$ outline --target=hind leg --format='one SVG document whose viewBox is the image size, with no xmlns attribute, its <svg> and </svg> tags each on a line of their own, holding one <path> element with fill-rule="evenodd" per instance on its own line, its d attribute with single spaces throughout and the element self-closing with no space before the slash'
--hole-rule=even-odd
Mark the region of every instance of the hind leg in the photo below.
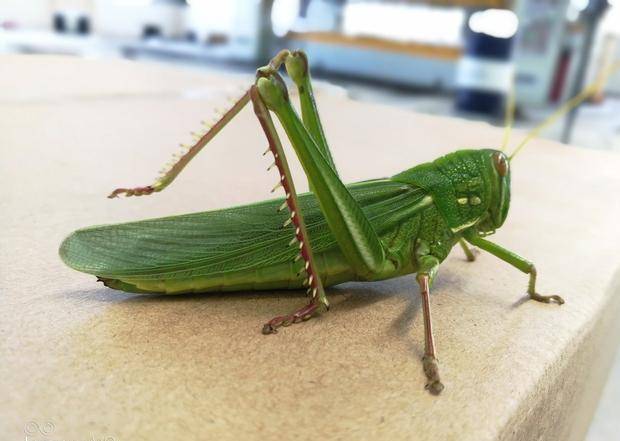
<svg viewBox="0 0 620 441">
<path fill-rule="evenodd" d="M 232 106 L 231 108 L 222 114 L 220 118 L 211 125 L 205 124 L 207 126 L 205 131 L 198 133 L 191 133 L 197 141 L 192 145 L 181 145 L 184 153 L 177 160 L 162 171 L 163 174 L 156 179 L 154 183 L 150 185 L 130 188 L 117 188 L 108 195 L 108 198 L 115 198 L 123 193 L 126 197 L 148 195 L 161 191 L 174 181 L 174 180 L 196 155 L 227 125 L 245 106 L 250 100 L 249 91 L 243 94 Z"/>
<path fill-rule="evenodd" d="M 290 219 L 286 222 L 285 226 L 292 223 L 295 230 L 295 236 L 290 245 L 298 244 L 299 254 L 295 261 L 303 260 L 303 265 L 299 272 L 306 272 L 304 284 L 308 287 L 309 303 L 291 314 L 275 317 L 264 325 L 262 332 L 268 334 L 277 332 L 277 328 L 307 320 L 316 314 L 328 310 L 329 305 L 314 259 L 302 212 L 299 206 L 296 191 L 280 139 L 268 110 L 260 97 L 256 86 L 252 86 L 250 94 L 255 112 L 269 144 L 268 150 L 274 155 L 274 164 L 279 171 L 280 179 L 276 187 L 282 187 L 285 193 L 285 201 L 280 209 L 288 208 L 291 214 Z"/>
</svg>

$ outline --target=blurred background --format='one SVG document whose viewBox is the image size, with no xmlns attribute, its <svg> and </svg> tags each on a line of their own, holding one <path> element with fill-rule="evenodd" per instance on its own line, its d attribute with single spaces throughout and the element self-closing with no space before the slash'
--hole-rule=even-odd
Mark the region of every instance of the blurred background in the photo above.
<svg viewBox="0 0 620 441">
<path fill-rule="evenodd" d="M 302 48 L 309 54 L 314 76 L 340 86 L 354 99 L 378 101 L 433 114 L 453 114 L 500 123 L 506 97 L 514 83 L 517 109 L 517 127 L 533 127 L 557 105 L 575 94 L 620 57 L 620 0 L 458 0 L 396 1 L 326 0 L 0 0 L 0 52 L 67 54 L 84 57 L 124 57 L 152 62 L 173 63 L 199 69 L 222 70 L 250 73 L 281 48 Z M 591 148 L 620 150 L 620 94 L 620 73 L 615 74 L 599 87 L 593 99 L 555 124 L 544 136 Z"/>
<path fill-rule="evenodd" d="M 314 77 L 332 85 L 353 99 L 384 103 L 426 113 L 454 115 L 502 125 L 507 98 L 514 89 L 517 128 L 528 129 L 534 127 L 560 105 L 620 60 L 620 0 L 432 0 L 424 1 L 368 0 L 0 0 L 0 53 L 57 54 L 91 58 L 130 58 L 139 62 L 173 64 L 186 69 L 250 74 L 282 48 L 303 49 L 308 53 Z M 542 135 L 586 148 L 620 150 L 620 75 L 618 71 L 596 86 L 594 96 L 574 111 L 562 117 Z M 620 389 L 620 364 L 618 360 L 587 438 L 591 440 L 617 439 Z"/>
</svg>

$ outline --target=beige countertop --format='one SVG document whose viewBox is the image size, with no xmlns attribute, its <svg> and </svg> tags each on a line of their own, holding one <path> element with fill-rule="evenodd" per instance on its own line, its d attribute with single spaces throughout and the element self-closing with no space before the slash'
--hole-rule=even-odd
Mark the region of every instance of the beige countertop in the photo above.
<svg viewBox="0 0 620 441">
<path fill-rule="evenodd" d="M 376 283 L 351 283 L 328 290 L 333 306 L 329 314 L 266 337 L 259 332 L 265 320 L 304 304 L 302 293 L 286 292 L 158 297 L 134 296 L 104 288 L 91 277 L 66 268 L 56 254 L 62 238 L 78 227 L 212 209 L 268 197 L 277 172 L 265 173 L 269 160 L 261 156 L 265 142 L 250 110 L 244 111 L 166 192 L 149 197 L 108 200 L 104 196 L 115 187 L 148 184 L 177 147 L 213 108 L 225 106 L 225 95 L 237 93 L 248 78 L 222 76 L 126 62 L 35 56 L 2 56 L 0 75 L 0 432 L 5 440 L 63 440 L 320 439 L 453 440 L 582 439 L 590 419 L 618 339 L 620 244 L 620 155 L 573 148 L 537 139 L 513 163 L 513 197 L 509 219 L 493 239 L 537 263 L 540 292 L 561 294 L 568 302 L 561 307 L 524 301 L 526 276 L 486 253 L 469 264 L 457 248 L 442 266 L 431 297 L 436 338 L 445 390 L 438 398 L 426 393 L 420 357 L 424 347 L 419 295 L 412 276 Z M 319 104 L 336 161 L 345 182 L 387 176 L 460 147 L 495 147 L 501 142 L 502 131 L 484 124 L 424 115 L 356 102 L 322 93 Z M 301 168 L 290 158 L 296 177 Z"/>
</svg>

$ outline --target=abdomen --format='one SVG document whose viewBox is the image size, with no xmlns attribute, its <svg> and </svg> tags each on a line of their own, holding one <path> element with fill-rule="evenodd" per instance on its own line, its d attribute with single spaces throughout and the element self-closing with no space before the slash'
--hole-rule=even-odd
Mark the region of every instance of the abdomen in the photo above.
<svg viewBox="0 0 620 441">
<path fill-rule="evenodd" d="M 100 277 L 99 279 L 108 287 L 128 292 L 159 294 L 170 294 L 247 291 L 298 289 L 304 288 L 305 272 L 299 273 L 299 269 L 303 267 L 302 260 L 294 262 L 292 258 L 289 262 L 245 270 L 206 276 L 199 276 L 182 278 L 156 279 L 125 278 L 115 279 Z M 356 279 L 354 272 L 350 268 L 339 250 L 335 249 L 330 251 L 316 254 L 315 257 L 323 285 L 327 287 Z"/>
</svg>

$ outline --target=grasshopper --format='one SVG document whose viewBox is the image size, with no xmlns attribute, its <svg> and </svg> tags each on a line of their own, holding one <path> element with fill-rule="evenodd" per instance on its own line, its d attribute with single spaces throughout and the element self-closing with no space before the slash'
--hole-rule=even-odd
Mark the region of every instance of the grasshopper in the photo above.
<svg viewBox="0 0 620 441">
<path fill-rule="evenodd" d="M 290 314 L 274 317 L 263 326 L 263 334 L 275 333 L 279 327 L 304 321 L 330 308 L 324 288 L 349 281 L 375 281 L 415 273 L 422 300 L 425 338 L 423 369 L 428 380 L 426 388 L 435 395 L 442 391 L 432 327 L 429 294 L 440 265 L 455 245 L 459 243 L 470 262 L 475 259 L 470 244 L 488 252 L 528 275 L 527 295 L 535 301 L 565 303 L 561 297 L 540 295 L 536 290 L 537 272 L 532 262 L 486 239 L 505 223 L 510 203 L 510 161 L 525 142 L 509 157 L 503 151 L 491 149 L 460 150 L 389 177 L 345 185 L 340 179 L 326 139 L 314 97 L 307 56 L 302 52 L 284 50 L 257 71 L 255 82 L 215 124 L 197 135 L 197 141 L 151 186 L 115 189 L 108 197 L 150 195 L 167 187 L 199 151 L 214 137 L 250 102 L 268 143 L 266 154 L 272 153 L 280 177 L 272 192 L 282 188 L 285 197 L 232 208 L 112 225 L 96 226 L 77 230 L 65 239 L 60 248 L 60 257 L 71 268 L 94 275 L 108 287 L 132 293 L 170 294 L 306 288 L 309 303 Z M 285 131 L 309 181 L 311 192 L 297 194 L 272 114 L 276 115 Z M 299 92 L 301 119 L 290 102 L 287 87 L 279 72 L 282 65 Z"/>
</svg>

